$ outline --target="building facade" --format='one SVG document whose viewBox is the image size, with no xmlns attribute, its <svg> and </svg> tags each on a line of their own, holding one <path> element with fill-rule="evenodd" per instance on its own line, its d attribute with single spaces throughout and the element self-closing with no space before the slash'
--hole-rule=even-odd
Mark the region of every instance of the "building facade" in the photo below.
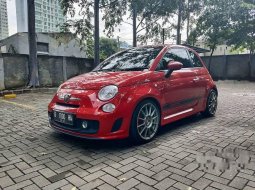
<svg viewBox="0 0 255 190">
<path fill-rule="evenodd" d="M 7 9 L 7 5 L 6 0 L 0 0 L 0 40 L 5 38 L 8 37 L 8 24 Z"/>
<path fill-rule="evenodd" d="M 35 22 L 36 32 L 59 32 L 60 30 L 60 25 L 64 23 L 66 21 L 66 17 L 63 15 L 63 11 L 58 0 L 35 0 Z M 28 30 L 27 4 L 27 0 L 16 0 L 16 5 L 17 25 L 17 32 L 27 32 Z"/>
<path fill-rule="evenodd" d="M 87 57 L 85 51 L 82 50 L 79 41 L 76 37 L 76 36 L 70 33 L 36 33 L 37 43 L 37 54 L 40 55 L 61 56 L 68 57 L 85 58 Z M 26 32 L 22 33 L 17 33 L 4 39 L 5 40 L 0 40 L 0 53 L 22 54 L 26 55 L 30 54 L 29 53 L 28 34 L 29 33 Z"/>
<path fill-rule="evenodd" d="M 219 44 L 221 45 L 217 45 L 216 48 L 213 53 L 213 56 L 227 55 L 244 54 L 249 54 L 249 51 L 247 49 L 237 50 L 233 50 L 233 48 L 234 46 L 223 44 Z M 202 40 L 200 40 L 196 42 L 195 46 L 200 48 L 209 49 L 210 49 L 206 44 L 206 42 Z M 211 55 L 211 51 L 209 52 L 207 52 L 201 55 L 205 56 L 209 56 Z"/>
</svg>

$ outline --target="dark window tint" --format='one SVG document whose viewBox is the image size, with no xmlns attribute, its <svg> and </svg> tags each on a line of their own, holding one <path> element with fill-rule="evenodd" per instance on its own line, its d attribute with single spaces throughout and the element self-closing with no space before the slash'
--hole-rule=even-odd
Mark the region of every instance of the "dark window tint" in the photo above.
<svg viewBox="0 0 255 190">
<path fill-rule="evenodd" d="M 50 44 L 46 43 L 37 42 L 37 51 L 40 52 L 44 52 L 48 53 L 49 51 L 49 45 Z"/>
<path fill-rule="evenodd" d="M 144 48 L 136 48 L 121 52 L 107 59 L 98 66 L 94 71 L 123 71 L 142 70 L 150 68 L 154 60 L 162 49 L 162 47 L 148 47 Z"/>
<path fill-rule="evenodd" d="M 194 52 L 190 51 L 189 52 L 190 56 L 192 61 L 192 63 L 194 67 L 203 67 L 203 65 L 199 58 L 198 57 Z"/>
<path fill-rule="evenodd" d="M 157 70 L 166 70 L 167 68 L 168 63 L 171 61 L 177 61 L 182 63 L 183 64 L 183 68 L 188 68 L 193 67 L 193 66 L 189 58 L 188 54 L 186 50 L 182 48 L 173 48 L 166 52 L 166 53 L 163 57 L 158 66 Z"/>
</svg>

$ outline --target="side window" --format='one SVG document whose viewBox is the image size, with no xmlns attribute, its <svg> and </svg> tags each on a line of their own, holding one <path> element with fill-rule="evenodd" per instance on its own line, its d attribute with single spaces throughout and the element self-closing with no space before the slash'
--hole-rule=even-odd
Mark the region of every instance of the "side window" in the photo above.
<svg viewBox="0 0 255 190">
<path fill-rule="evenodd" d="M 189 52 L 190 56 L 192 61 L 192 63 L 194 67 L 203 67 L 203 65 L 199 58 L 198 57 L 194 52 L 190 51 Z"/>
<path fill-rule="evenodd" d="M 182 48 L 171 48 L 173 49 L 169 49 L 163 57 L 159 64 L 157 68 L 157 70 L 167 70 L 167 65 L 171 60 L 181 62 L 183 64 L 183 68 L 188 68 L 193 67 L 193 65 L 190 60 L 188 54 L 186 50 Z"/>
</svg>

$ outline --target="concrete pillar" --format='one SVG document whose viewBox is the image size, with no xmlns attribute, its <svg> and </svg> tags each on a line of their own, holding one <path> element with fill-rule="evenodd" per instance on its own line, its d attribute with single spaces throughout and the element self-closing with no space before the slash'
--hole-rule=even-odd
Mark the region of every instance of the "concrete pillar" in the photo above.
<svg viewBox="0 0 255 190">
<path fill-rule="evenodd" d="M 4 90 L 5 89 L 4 78 L 4 67 L 3 58 L 0 57 L 0 90 Z"/>
</svg>

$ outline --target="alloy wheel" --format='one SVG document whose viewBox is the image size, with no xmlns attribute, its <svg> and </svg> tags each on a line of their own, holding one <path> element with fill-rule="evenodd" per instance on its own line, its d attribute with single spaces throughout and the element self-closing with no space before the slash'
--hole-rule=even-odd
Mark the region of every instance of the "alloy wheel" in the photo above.
<svg viewBox="0 0 255 190">
<path fill-rule="evenodd" d="M 155 105 L 151 103 L 147 103 L 141 107 L 138 113 L 137 122 L 137 129 L 138 133 L 142 139 L 147 140 L 149 140 L 153 138 L 157 132 L 159 125 L 159 112 Z"/>
<path fill-rule="evenodd" d="M 209 111 L 211 115 L 214 115 L 216 113 L 217 107 L 217 95 L 214 91 L 212 92 L 211 93 L 209 97 L 208 104 Z"/>
</svg>

